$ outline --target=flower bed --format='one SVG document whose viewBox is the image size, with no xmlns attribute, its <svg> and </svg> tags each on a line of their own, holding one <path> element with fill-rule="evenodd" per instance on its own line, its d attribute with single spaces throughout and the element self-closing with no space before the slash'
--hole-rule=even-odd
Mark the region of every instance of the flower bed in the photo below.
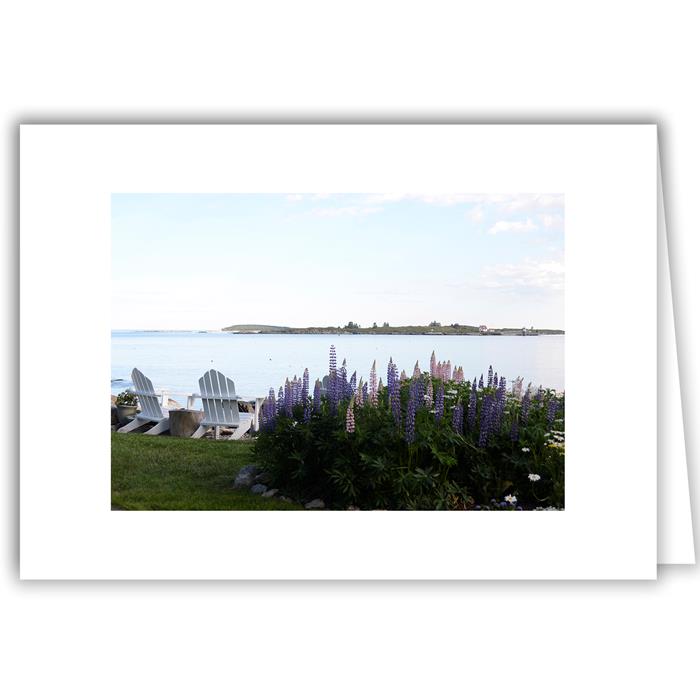
<svg viewBox="0 0 700 700">
<path fill-rule="evenodd" d="M 271 475 L 273 486 L 300 500 L 320 497 L 330 508 L 395 509 L 505 509 L 564 508 L 564 394 L 523 384 L 521 377 L 509 383 L 490 368 L 485 376 L 466 382 L 461 366 L 453 369 L 450 362 L 437 362 L 433 353 L 429 372 L 422 372 L 417 362 L 410 378 L 389 361 L 385 387 L 373 364 L 367 383 L 354 372 L 349 378 L 345 361 L 338 370 L 335 349 L 331 345 L 328 377 L 310 392 L 308 369 L 300 379 L 287 380 L 277 394 L 271 389 L 263 407 L 262 426 L 254 449 L 258 460 Z"/>
</svg>

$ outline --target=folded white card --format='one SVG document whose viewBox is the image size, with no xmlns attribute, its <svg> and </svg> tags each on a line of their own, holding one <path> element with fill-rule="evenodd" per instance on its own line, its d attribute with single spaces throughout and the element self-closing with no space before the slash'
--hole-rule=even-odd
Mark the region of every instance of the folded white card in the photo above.
<svg viewBox="0 0 700 700">
<path fill-rule="evenodd" d="M 673 447 L 662 422 L 659 455 L 672 466 L 660 477 L 659 504 L 662 517 L 674 510 L 657 544 L 657 247 L 663 248 L 657 208 L 657 137 L 654 125 L 428 126 L 384 125 L 84 126 L 23 126 L 21 130 L 21 396 L 39 396 L 44 390 L 47 338 L 51 339 L 51 363 L 74 381 L 80 408 L 67 420 L 46 424 L 41 440 L 36 440 L 33 401 L 21 401 L 21 574 L 23 578 L 372 579 L 655 579 L 658 562 L 689 561 L 688 495 L 678 428 L 677 375 L 672 366 L 661 388 L 675 410 Z M 455 193 L 563 193 L 566 212 L 566 509 L 559 511 L 327 511 L 323 512 L 187 511 L 117 512 L 110 510 L 110 434 L 104 425 L 104 391 L 110 356 L 110 204 L 113 193 L 418 193 L 446 201 Z M 377 275 L 412 255 L 438 271 L 446 251 L 431 246 L 431 230 L 420 243 L 379 259 L 347 240 L 328 240 L 351 270 L 370 265 Z M 502 235 L 503 246 L 524 246 L 522 236 L 548 224 L 509 212 L 482 235 Z M 302 248 L 296 281 L 314 294 L 343 295 L 343 272 L 335 288 L 313 290 L 313 269 L 305 269 Z M 245 246 L 229 250 L 234 272 L 263 280 L 266 271 L 245 269 Z M 672 343 L 674 329 L 665 325 L 660 335 Z M 464 258 L 464 275 L 475 274 L 468 256 Z M 668 371 L 663 345 L 661 373 Z M 253 238 L 246 245 L 265 245 Z"/>
</svg>

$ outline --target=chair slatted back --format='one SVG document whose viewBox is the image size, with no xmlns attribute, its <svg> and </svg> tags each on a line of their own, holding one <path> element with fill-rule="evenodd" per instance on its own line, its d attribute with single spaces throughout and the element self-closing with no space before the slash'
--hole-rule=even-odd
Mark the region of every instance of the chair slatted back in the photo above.
<svg viewBox="0 0 700 700">
<path fill-rule="evenodd" d="M 234 382 L 226 377 L 222 373 L 212 369 L 207 372 L 199 380 L 200 391 L 206 423 L 225 425 L 238 425 L 240 421 L 237 397 Z"/>
<path fill-rule="evenodd" d="M 134 387 L 134 393 L 138 398 L 141 411 L 139 418 L 149 418 L 158 421 L 164 418 L 163 412 L 151 380 L 135 367 L 131 374 Z"/>
</svg>

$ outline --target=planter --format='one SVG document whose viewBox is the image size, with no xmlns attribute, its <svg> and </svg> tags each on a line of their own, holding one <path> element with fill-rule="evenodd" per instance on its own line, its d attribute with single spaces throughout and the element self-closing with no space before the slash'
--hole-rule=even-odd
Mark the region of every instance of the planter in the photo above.
<svg viewBox="0 0 700 700">
<path fill-rule="evenodd" d="M 117 410 L 117 415 L 120 426 L 123 426 L 130 422 L 136 416 L 139 411 L 138 406 L 134 406 L 117 404 L 116 408 Z"/>
<path fill-rule="evenodd" d="M 190 437 L 199 426 L 204 417 L 204 411 L 187 409 L 171 409 L 169 412 L 169 430 L 171 436 L 182 437 Z"/>
</svg>

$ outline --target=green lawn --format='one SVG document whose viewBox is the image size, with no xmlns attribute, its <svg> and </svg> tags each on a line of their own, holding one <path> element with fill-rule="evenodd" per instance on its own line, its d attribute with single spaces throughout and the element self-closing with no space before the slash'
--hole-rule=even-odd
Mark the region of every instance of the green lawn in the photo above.
<svg viewBox="0 0 700 700">
<path fill-rule="evenodd" d="M 131 510 L 293 510 L 301 507 L 274 499 L 253 495 L 246 491 L 233 489 L 233 481 L 240 468 L 253 462 L 251 441 L 220 441 L 113 433 L 111 445 L 112 465 L 112 508 Z"/>
</svg>

